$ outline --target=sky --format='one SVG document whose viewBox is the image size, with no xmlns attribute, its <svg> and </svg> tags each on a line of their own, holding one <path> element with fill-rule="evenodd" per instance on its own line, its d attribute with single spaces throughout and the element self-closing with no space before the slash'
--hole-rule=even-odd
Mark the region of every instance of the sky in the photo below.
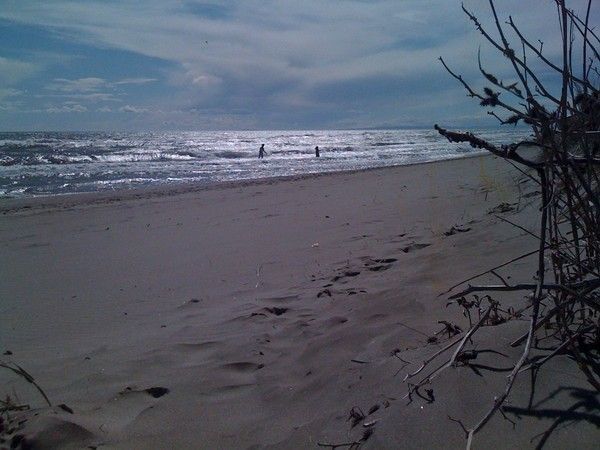
<svg viewBox="0 0 600 450">
<path fill-rule="evenodd" d="M 497 120 L 486 114 L 444 70 L 437 59 L 439 55 L 476 87 L 484 84 L 476 66 L 479 47 L 485 67 L 507 81 L 513 74 L 500 55 L 484 43 L 455 0 L 83 0 L 0 0 L 0 131 L 47 130 L 132 130 L 137 131 L 184 130 L 345 129 L 354 128 L 429 127 L 436 123 L 449 126 L 496 126 Z M 558 58 L 556 9 L 552 0 L 496 0 L 499 17 L 506 20 L 510 14 L 528 37 L 542 40 L 547 57 Z M 465 6 L 477 14 L 493 33 L 488 0 L 465 0 Z M 583 0 L 570 0 L 569 6 L 581 10 L 587 3 Z M 545 68 L 540 75 L 552 85 L 555 81 Z M 598 11 L 594 10 L 591 23 L 597 23 Z"/>
</svg>

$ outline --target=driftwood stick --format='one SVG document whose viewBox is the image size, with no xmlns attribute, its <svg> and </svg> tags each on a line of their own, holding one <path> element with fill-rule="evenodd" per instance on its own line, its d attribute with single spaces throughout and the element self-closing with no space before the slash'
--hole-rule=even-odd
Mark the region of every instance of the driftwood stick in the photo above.
<svg viewBox="0 0 600 450">
<path fill-rule="evenodd" d="M 508 282 L 499 274 L 494 270 L 491 270 L 490 273 L 498 278 L 505 286 L 509 286 Z"/>
<path fill-rule="evenodd" d="M 526 345 L 518 362 L 516 363 L 508 377 L 505 390 L 499 397 L 495 397 L 493 405 L 485 415 L 473 428 L 469 430 L 467 440 L 467 450 L 470 450 L 473 438 L 476 433 L 484 427 L 487 423 L 504 403 L 511 391 L 517 376 L 529 355 L 536 327 L 536 322 L 538 309 L 535 307 L 532 316 Z"/>
<path fill-rule="evenodd" d="M 476 325 L 471 328 L 465 335 L 461 341 L 458 347 L 455 351 L 450 360 L 449 365 L 453 365 L 455 362 L 458 355 L 462 350 L 467 342 L 470 338 L 485 322 L 488 318 L 493 308 L 488 307 Z"/>
<path fill-rule="evenodd" d="M 403 380 L 403 381 L 407 381 L 408 379 L 412 378 L 417 375 L 429 364 L 440 355 L 447 351 L 462 340 L 462 337 L 448 344 L 424 361 L 420 367 L 415 372 L 407 374 Z"/>
<path fill-rule="evenodd" d="M 551 353 L 540 360 L 532 363 L 527 366 L 520 369 L 520 372 L 527 371 L 527 370 L 536 369 L 540 367 L 563 350 L 569 346 L 580 336 L 587 331 L 591 330 L 591 327 L 586 328 L 586 329 L 572 335 L 569 339 L 565 341 L 555 349 Z"/>
<path fill-rule="evenodd" d="M 517 261 L 536 254 L 538 251 L 536 248 L 536 250 L 526 253 L 501 264 L 472 276 L 459 282 L 452 286 L 447 290 L 438 295 L 438 297 L 445 295 L 453 290 L 457 287 L 482 276 L 489 274 L 492 270 L 496 270 L 503 267 L 507 266 Z"/>
<path fill-rule="evenodd" d="M 460 292 L 449 297 L 450 301 L 464 296 L 474 292 L 485 292 L 500 291 L 504 292 L 511 291 L 516 291 L 533 290 L 536 288 L 536 284 L 530 283 L 522 283 L 524 284 L 510 285 L 469 285 L 468 288 Z M 545 285 L 543 289 L 558 289 L 558 286 L 554 287 L 553 285 Z"/>
<path fill-rule="evenodd" d="M 552 319 L 561 307 L 562 306 L 556 306 L 549 311 L 544 317 L 539 320 L 536 326 L 536 331 L 547 323 L 551 319 Z M 510 344 L 511 347 L 516 347 L 520 345 L 524 341 L 527 339 L 529 333 L 527 332 L 517 339 Z"/>
<path fill-rule="evenodd" d="M 511 225 L 523 231 L 538 240 L 541 239 L 537 235 L 523 227 L 503 217 L 496 215 L 494 215 L 494 217 Z"/>
<path fill-rule="evenodd" d="M 450 301 L 469 294 L 473 292 L 492 291 L 514 291 L 533 290 L 537 288 L 538 284 L 530 283 L 520 283 L 522 284 L 510 285 L 469 285 L 468 288 L 460 292 L 449 297 Z M 600 287 L 600 280 L 587 280 L 581 282 L 570 284 L 572 285 L 564 285 L 552 283 L 544 284 L 541 288 L 542 290 L 559 291 L 564 291 L 570 294 L 578 296 L 578 293 L 574 291 L 583 287 L 585 287 L 588 293 L 597 288 Z M 489 271 L 491 274 L 492 270 Z"/>
<path fill-rule="evenodd" d="M 437 131 L 451 142 L 468 142 L 473 147 L 487 150 L 494 155 L 517 162 L 531 168 L 537 168 L 542 167 L 542 164 L 527 160 L 519 155 L 516 151 L 517 145 L 504 148 L 499 148 L 480 138 L 469 132 L 462 133 L 449 131 L 436 124 L 434 127 Z"/>
</svg>

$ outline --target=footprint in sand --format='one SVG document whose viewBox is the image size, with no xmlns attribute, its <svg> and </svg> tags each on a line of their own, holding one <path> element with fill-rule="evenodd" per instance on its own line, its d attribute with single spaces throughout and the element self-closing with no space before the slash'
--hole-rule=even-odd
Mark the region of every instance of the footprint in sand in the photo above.
<svg viewBox="0 0 600 450">
<path fill-rule="evenodd" d="M 299 299 L 299 295 L 286 295 L 288 296 L 283 296 L 271 297 L 263 299 L 266 302 L 268 302 L 272 304 L 278 304 L 295 301 Z"/>
<path fill-rule="evenodd" d="M 189 300 L 187 300 L 182 303 L 178 306 L 177 305 L 177 309 L 184 310 L 188 309 L 192 311 L 197 308 L 200 307 L 204 306 L 204 300 L 199 298 L 192 298 Z"/>
<path fill-rule="evenodd" d="M 267 310 L 266 311 L 274 315 L 279 316 L 285 314 L 289 309 L 290 308 L 278 307 L 267 307 L 263 309 Z"/>
<path fill-rule="evenodd" d="M 403 242 L 406 240 L 404 239 L 407 234 L 408 233 L 402 233 L 397 235 L 392 236 L 391 243 L 398 243 Z"/>
<path fill-rule="evenodd" d="M 355 277 L 359 275 L 361 273 L 358 271 L 346 271 L 342 274 L 334 276 L 331 281 L 334 282 L 335 282 L 344 278 L 349 277 Z"/>
<path fill-rule="evenodd" d="M 447 231 L 442 234 L 445 236 L 451 236 L 460 233 L 465 233 L 471 231 L 471 227 L 463 227 L 456 225 L 458 226 L 453 226 Z"/>
<path fill-rule="evenodd" d="M 356 295 L 360 293 L 365 294 L 367 293 L 367 290 L 363 289 L 353 288 L 347 290 L 347 295 Z"/>
<path fill-rule="evenodd" d="M 366 234 L 362 234 L 364 235 L 359 235 L 350 237 L 347 241 L 350 242 L 358 241 L 367 238 L 372 237 L 372 235 Z"/>
<path fill-rule="evenodd" d="M 426 243 L 415 243 L 400 249 L 405 253 L 409 253 L 413 251 L 422 249 L 427 247 L 431 245 L 432 244 Z"/>
<path fill-rule="evenodd" d="M 144 392 L 145 392 L 149 395 L 154 398 L 159 398 L 169 393 L 171 391 L 167 388 L 161 387 L 150 387 L 152 388 L 145 389 Z"/>
<path fill-rule="evenodd" d="M 259 364 L 251 362 L 236 362 L 234 363 L 229 363 L 221 366 L 221 368 L 227 370 L 239 373 L 245 373 L 254 372 L 263 368 L 265 365 L 261 363 Z"/>
<path fill-rule="evenodd" d="M 373 260 L 374 262 L 384 264 L 390 264 L 397 261 L 397 258 L 386 258 L 382 259 L 377 259 Z"/>
<path fill-rule="evenodd" d="M 378 272 L 388 270 L 391 266 L 391 264 L 387 264 L 389 265 L 380 265 L 368 267 L 368 270 L 374 272 Z"/>
<path fill-rule="evenodd" d="M 349 321 L 348 320 L 347 318 L 342 316 L 334 316 L 325 320 L 323 323 L 327 326 L 334 326 L 343 324 Z"/>
<path fill-rule="evenodd" d="M 346 278 L 354 278 L 361 274 L 361 272 L 356 270 L 346 270 L 334 276 L 330 281 L 332 281 L 324 285 L 322 290 L 317 293 L 317 298 L 326 297 L 333 297 L 332 291 L 329 288 L 333 286 L 337 282 Z M 364 265 L 367 270 L 374 272 L 384 271 L 389 269 L 393 263 L 397 261 L 397 258 L 385 258 L 373 259 L 369 257 L 363 257 Z M 345 290 L 346 295 L 355 295 L 359 293 L 366 293 L 364 289 L 351 288 Z M 430 245 L 428 244 L 415 244 L 418 245 Z M 342 285 L 346 283 L 342 281 Z"/>
<path fill-rule="evenodd" d="M 323 297 L 325 296 L 332 297 L 332 294 L 330 290 L 326 288 L 317 293 L 317 298 Z M 327 285 L 330 286 L 331 286 L 331 284 Z"/>
<path fill-rule="evenodd" d="M 398 260 L 395 258 L 389 258 L 373 259 L 366 257 L 368 258 L 363 258 L 365 261 L 364 265 L 369 271 L 376 272 L 384 271 L 389 269 L 393 265 L 391 264 Z"/>
</svg>

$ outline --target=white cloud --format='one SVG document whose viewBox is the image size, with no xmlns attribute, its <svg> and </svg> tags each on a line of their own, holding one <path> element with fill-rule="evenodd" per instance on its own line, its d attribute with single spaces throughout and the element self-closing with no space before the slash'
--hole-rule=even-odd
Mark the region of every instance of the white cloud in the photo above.
<svg viewBox="0 0 600 450">
<path fill-rule="evenodd" d="M 187 65 L 200 73 L 220 78 L 248 79 L 248 75 L 260 74 L 270 79 L 295 77 L 304 82 L 311 82 L 316 74 L 322 79 L 339 66 L 358 67 L 353 62 L 372 55 L 385 54 L 394 43 L 404 38 L 417 39 L 422 35 L 429 36 L 439 33 L 439 29 L 422 27 L 421 21 L 437 21 L 449 12 L 448 23 L 459 15 L 458 6 L 449 7 L 446 2 L 438 2 L 437 8 L 420 1 L 405 1 L 399 8 L 397 0 L 390 0 L 371 3 L 345 2 L 342 7 L 339 2 L 295 1 L 254 1 L 236 3 L 231 13 L 231 21 L 215 20 L 174 10 L 171 4 L 160 1 L 147 1 L 143 14 L 133 2 L 94 2 L 82 4 L 67 3 L 39 4 L 37 11 L 25 6 L 3 13 L 5 17 L 69 29 L 83 41 L 103 44 Z M 411 61 L 397 59 L 395 70 L 411 66 Z M 361 72 L 380 69 L 373 65 L 360 65 Z M 403 10 L 415 12 L 396 17 Z M 346 77 L 353 77 L 353 72 L 346 72 Z"/>
<path fill-rule="evenodd" d="M 176 68 L 166 75 L 171 95 L 156 108 L 209 111 L 247 121 L 248 111 L 261 114 L 313 109 L 319 111 L 361 109 L 388 120 L 393 109 L 401 109 L 437 91 L 454 91 L 462 95 L 461 87 L 445 73 L 436 59 L 442 54 L 451 66 L 471 81 L 480 79 L 476 65 L 477 47 L 483 40 L 462 12 L 458 1 L 436 0 L 381 0 L 377 1 L 267 0 L 220 1 L 218 15 L 203 14 L 202 9 L 191 12 L 190 1 L 145 0 L 143 10 L 132 0 L 89 0 L 85 2 L 32 0 L 27 2 L 10 2 L 0 10 L 0 18 L 59 31 L 71 41 L 111 50 L 117 49 L 171 62 Z M 524 2 L 520 0 L 504 0 L 497 5 L 502 22 L 511 13 L 534 43 L 539 37 L 550 51 L 557 37 L 555 10 L 548 2 Z M 51 84 L 52 91 L 80 101 L 113 101 L 119 98 L 121 86 L 151 83 L 159 80 L 143 76 L 112 81 L 102 78 L 69 79 L 65 76 Z M 474 10 L 488 29 L 495 35 L 487 3 L 480 0 L 465 0 L 466 6 Z M 487 68 L 502 76 L 508 75 L 499 56 L 484 45 L 482 54 Z M 388 95 L 373 96 L 373 90 L 381 91 L 382 81 L 391 80 Z M 135 113 L 148 112 L 145 108 L 126 105 L 118 110 Z M 439 103 L 430 110 L 436 113 L 455 107 L 450 103 Z M 571 0 L 571 6 L 579 8 L 588 2 L 582 0 Z M 431 114 L 420 111 L 423 120 L 429 120 Z M 591 22 L 597 24 L 598 14 L 595 10 Z M 85 99 L 74 95 L 97 95 Z"/>
<path fill-rule="evenodd" d="M 87 78 L 82 78 L 71 80 L 70 79 L 58 78 L 54 79 L 52 83 L 46 88 L 53 91 L 58 91 L 68 93 L 83 93 L 94 92 L 106 87 L 109 84 L 103 78 L 89 77 Z"/>
<path fill-rule="evenodd" d="M 139 114 L 148 112 L 148 109 L 134 106 L 130 105 L 126 105 L 118 109 L 120 112 L 133 113 Z"/>
<path fill-rule="evenodd" d="M 52 113 L 81 113 L 89 111 L 85 106 L 79 104 L 67 102 L 60 106 L 53 106 L 46 108 L 45 112 Z"/>
<path fill-rule="evenodd" d="M 217 77 L 209 75 L 201 74 L 192 76 L 192 82 L 194 85 L 206 88 L 215 86 L 220 84 L 222 80 Z"/>
<path fill-rule="evenodd" d="M 35 74 L 40 68 L 35 64 L 14 59 L 5 58 L 0 56 L 0 82 L 10 85 L 18 82 Z"/>
<path fill-rule="evenodd" d="M 97 93 L 83 94 L 78 94 L 64 95 L 64 97 L 82 100 L 84 101 L 97 102 L 103 101 L 104 102 L 118 102 L 123 101 L 111 93 L 107 93 L 95 92 Z"/>
<path fill-rule="evenodd" d="M 36 94 L 35 97 L 44 98 L 54 98 L 69 99 L 81 101 L 92 102 L 122 102 L 122 100 L 112 93 L 100 92 L 94 92 L 96 93 L 82 94 L 56 93 L 46 94 Z"/>
<path fill-rule="evenodd" d="M 77 79 L 55 78 L 50 84 L 46 85 L 46 90 L 53 93 L 40 96 L 45 97 L 58 97 L 88 102 L 118 102 L 123 101 L 119 98 L 123 93 L 118 88 L 125 85 L 139 85 L 158 81 L 154 78 L 127 78 L 116 81 L 109 81 L 105 79 L 96 77 L 86 77 Z"/>
<path fill-rule="evenodd" d="M 139 84 L 145 84 L 158 81 L 156 78 L 145 78 L 139 77 L 141 78 L 127 78 L 117 81 L 111 84 L 118 85 L 123 85 L 130 84 L 134 85 Z"/>
<path fill-rule="evenodd" d="M 9 97 L 14 97 L 23 94 L 23 91 L 17 89 L 7 88 L 0 88 L 0 100 L 2 100 Z"/>
<path fill-rule="evenodd" d="M 70 93 L 80 93 L 97 92 L 109 88 L 113 88 L 122 85 L 132 85 L 145 84 L 157 81 L 157 78 L 127 78 L 112 82 L 99 77 L 88 77 L 84 78 L 74 79 L 57 78 L 53 80 L 54 81 L 45 87 L 49 90 Z"/>
</svg>

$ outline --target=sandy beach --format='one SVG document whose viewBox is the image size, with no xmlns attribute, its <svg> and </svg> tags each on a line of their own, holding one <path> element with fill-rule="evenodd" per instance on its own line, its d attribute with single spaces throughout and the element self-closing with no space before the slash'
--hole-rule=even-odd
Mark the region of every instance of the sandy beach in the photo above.
<svg viewBox="0 0 600 450">
<path fill-rule="evenodd" d="M 504 161 L 486 156 L 402 167 L 222 185 L 204 188 L 194 186 L 0 201 L 0 352 L 2 361 L 17 363 L 30 372 L 54 405 L 49 408 L 32 386 L 7 371 L 0 371 L 1 396 L 10 395 L 31 406 L 19 433 L 40 448 L 200 448 L 211 449 L 268 448 L 299 449 L 357 441 L 369 427 L 373 431 L 363 448 L 463 448 L 464 432 L 449 416 L 473 425 L 485 412 L 504 385 L 506 373 L 453 368 L 434 381 L 435 401 L 407 400 L 403 376 L 444 345 L 430 340 L 443 327 L 437 321 L 450 320 L 466 328 L 468 321 L 439 294 L 468 277 L 536 248 L 536 240 L 498 217 L 504 217 L 526 228 L 535 228 L 539 204 L 535 185 Z M 498 414 L 476 438 L 474 448 L 534 448 L 557 419 L 556 411 L 570 408 L 588 390 L 576 367 L 560 356 L 540 376 L 533 402 L 543 414 L 518 413 L 529 401 L 529 375 L 525 374 L 516 385 L 506 420 Z M 546 448 L 597 448 L 599 426 L 580 416 L 561 422 L 547 440 Z M 525 320 L 483 330 L 479 349 L 510 341 L 527 327 Z M 500 272 L 516 282 L 531 282 L 534 270 L 526 258 Z M 347 417 L 354 406 L 369 416 L 354 428 Z M 517 294 L 501 296 L 508 305 L 519 305 L 526 300 Z"/>
</svg>

